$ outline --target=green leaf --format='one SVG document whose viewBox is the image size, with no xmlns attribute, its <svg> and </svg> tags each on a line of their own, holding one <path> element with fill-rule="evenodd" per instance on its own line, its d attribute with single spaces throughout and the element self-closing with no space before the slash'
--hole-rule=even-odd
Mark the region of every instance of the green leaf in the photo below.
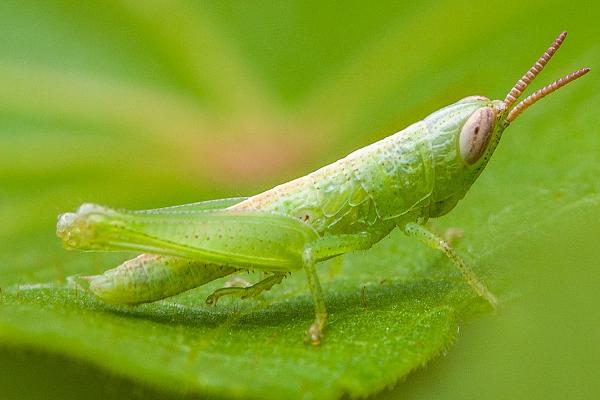
<svg viewBox="0 0 600 400">
<path fill-rule="evenodd" d="M 598 328 L 575 312 L 599 301 L 597 296 L 560 298 L 562 281 L 578 287 L 593 280 L 598 254 L 591 242 L 600 234 L 599 127 L 600 84 L 594 73 L 528 110 L 507 132 L 486 172 L 454 211 L 432 224 L 437 231 L 458 227 L 463 233 L 455 248 L 500 297 L 504 310 L 500 317 L 490 313 L 487 303 L 475 297 L 445 257 L 395 232 L 367 252 L 354 253 L 320 265 L 319 271 L 331 317 L 324 343 L 318 349 L 303 344 L 304 332 L 313 320 L 313 307 L 303 274 L 295 274 L 257 300 L 223 300 L 216 308 L 204 305 L 204 298 L 224 280 L 156 303 L 137 307 L 108 306 L 67 286 L 65 277 L 79 273 L 99 273 L 132 256 L 127 254 L 82 254 L 63 251 L 53 233 L 56 215 L 85 201 L 129 208 L 149 208 L 222 197 L 249 195 L 305 173 L 392 132 L 461 97 L 474 94 L 501 97 L 561 29 L 569 29 L 570 37 L 534 88 L 580 66 L 598 64 L 600 56 L 594 34 L 594 10 L 578 10 L 558 16 L 546 2 L 520 4 L 518 8 L 451 1 L 409 6 L 405 4 L 329 6 L 320 2 L 288 2 L 277 4 L 158 2 L 93 2 L 75 7 L 69 2 L 23 2 L 0 6 L 0 238 L 0 367 L 12 373 L 0 376 L 0 387 L 9 398 L 191 397 L 325 399 L 374 395 L 404 379 L 408 373 L 429 363 L 431 367 L 384 396 L 450 397 L 458 386 L 477 394 L 487 385 L 460 376 L 489 369 L 495 358 L 505 357 L 506 369 L 495 368 L 496 377 L 510 375 L 517 352 L 509 352 L 511 330 L 538 328 L 536 345 L 516 347 L 524 352 L 577 351 L 577 346 L 549 346 L 542 338 L 561 331 L 574 342 L 584 343 Z M 475 341 L 490 360 L 452 358 L 455 339 L 464 353 L 465 337 Z M 528 375 L 540 365 L 523 361 L 519 372 L 542 388 L 565 381 L 555 375 L 551 380 Z M 525 24 L 515 33 L 507 28 L 532 11 L 548 28 Z M 487 329 L 465 323 L 486 313 L 485 321 L 506 321 L 507 329 Z M 579 322 L 578 329 L 560 330 L 553 313 L 560 313 L 565 303 L 564 319 Z M 548 360 L 578 370 L 591 365 L 558 358 Z M 555 308 L 550 309 L 526 294 L 529 288 Z M 540 324 L 528 326 L 529 310 L 534 310 Z M 488 351 L 489 342 L 504 343 L 498 352 Z M 567 274 L 565 253 L 573 256 L 573 266 Z M 554 321 L 554 328 L 542 329 L 544 321 Z M 451 357 L 431 363 L 440 353 Z M 242 277 L 255 282 L 258 272 Z M 509 392 L 498 386 L 498 397 Z"/>
</svg>

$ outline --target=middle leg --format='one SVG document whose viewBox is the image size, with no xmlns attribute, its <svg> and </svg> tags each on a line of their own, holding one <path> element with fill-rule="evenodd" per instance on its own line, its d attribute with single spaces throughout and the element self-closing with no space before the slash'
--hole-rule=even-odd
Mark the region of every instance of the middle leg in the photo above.
<svg viewBox="0 0 600 400">
<path fill-rule="evenodd" d="M 315 322 L 308 328 L 306 341 L 316 346 L 321 342 L 328 315 L 321 287 L 315 267 L 317 262 L 325 260 L 350 251 L 367 249 L 371 247 L 376 240 L 373 235 L 366 233 L 348 234 L 322 237 L 313 242 L 306 245 L 303 254 L 303 266 L 307 275 L 308 283 L 313 299 L 315 310 Z"/>
</svg>

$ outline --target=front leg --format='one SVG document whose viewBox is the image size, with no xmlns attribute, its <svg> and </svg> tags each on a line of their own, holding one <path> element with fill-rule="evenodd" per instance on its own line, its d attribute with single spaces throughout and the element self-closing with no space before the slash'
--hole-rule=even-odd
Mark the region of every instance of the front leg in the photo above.
<svg viewBox="0 0 600 400">
<path fill-rule="evenodd" d="M 316 346 L 321 342 L 328 315 L 320 284 L 315 266 L 317 262 L 348 252 L 356 250 L 361 250 L 370 248 L 375 241 L 372 235 L 365 233 L 359 234 L 352 234 L 329 236 L 322 237 L 306 245 L 303 252 L 303 266 L 307 275 L 308 283 L 313 299 L 315 310 L 315 322 L 308 328 L 306 341 Z"/>
<path fill-rule="evenodd" d="M 462 259 L 447 242 L 433 233 L 423 226 L 416 223 L 408 223 L 403 228 L 404 232 L 410 237 L 414 237 L 431 247 L 442 251 L 460 271 L 469 285 L 477 294 L 485 299 L 495 308 L 497 308 L 498 302 L 495 296 L 489 291 L 485 285 L 476 275 L 471 268 L 468 267 Z"/>
</svg>

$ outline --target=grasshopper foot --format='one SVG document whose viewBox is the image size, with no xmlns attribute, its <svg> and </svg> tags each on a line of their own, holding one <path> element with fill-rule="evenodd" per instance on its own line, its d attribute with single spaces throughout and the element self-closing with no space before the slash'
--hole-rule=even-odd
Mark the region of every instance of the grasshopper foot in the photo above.
<svg viewBox="0 0 600 400">
<path fill-rule="evenodd" d="M 222 288 L 215 291 L 205 299 L 206 304 L 211 305 L 215 305 L 221 297 L 229 295 L 236 296 L 243 298 L 245 298 L 243 295 L 246 288 L 240 287 L 233 287 L 229 288 Z"/>
<path fill-rule="evenodd" d="M 305 343 L 310 344 L 314 346 L 319 346 L 323 338 L 323 328 L 319 322 L 314 322 L 307 331 L 305 341 Z"/>
<path fill-rule="evenodd" d="M 314 346 L 319 346 L 324 338 L 324 331 L 326 324 L 327 318 L 327 314 L 326 313 L 322 314 L 317 314 L 315 321 L 309 328 L 306 334 L 305 343 L 310 344 Z"/>
</svg>

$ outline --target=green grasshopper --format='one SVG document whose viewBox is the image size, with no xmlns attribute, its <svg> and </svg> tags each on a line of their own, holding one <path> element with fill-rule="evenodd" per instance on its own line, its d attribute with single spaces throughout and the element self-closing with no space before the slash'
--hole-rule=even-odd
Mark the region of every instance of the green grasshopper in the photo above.
<svg viewBox="0 0 600 400">
<path fill-rule="evenodd" d="M 316 171 L 249 198 L 224 199 L 142 211 L 117 210 L 86 203 L 75 212 L 59 215 L 56 232 L 68 249 L 140 251 L 145 253 L 101 275 L 77 277 L 77 281 L 102 300 L 115 304 L 136 304 L 155 301 L 190 289 L 241 270 L 262 270 L 268 274 L 264 279 L 249 287 L 228 287 L 217 290 L 207 298 L 206 303 L 213 304 L 222 296 L 253 297 L 281 282 L 288 272 L 305 269 L 317 316 L 307 332 L 307 340 L 316 346 L 321 342 L 327 318 L 327 311 L 315 267 L 316 263 L 356 250 L 367 250 L 397 227 L 407 234 L 444 253 L 460 271 L 472 289 L 495 307 L 498 301 L 448 243 L 424 227 L 428 219 L 441 216 L 452 210 L 485 168 L 506 129 L 518 115 L 543 97 L 587 73 L 590 68 L 582 68 L 540 89 L 511 108 L 533 79 L 538 75 L 560 46 L 566 35 L 563 31 L 522 78 L 517 81 L 504 100 L 493 100 L 480 96 L 467 97 L 439 110 L 403 130 L 353 153 Z"/>
</svg>

